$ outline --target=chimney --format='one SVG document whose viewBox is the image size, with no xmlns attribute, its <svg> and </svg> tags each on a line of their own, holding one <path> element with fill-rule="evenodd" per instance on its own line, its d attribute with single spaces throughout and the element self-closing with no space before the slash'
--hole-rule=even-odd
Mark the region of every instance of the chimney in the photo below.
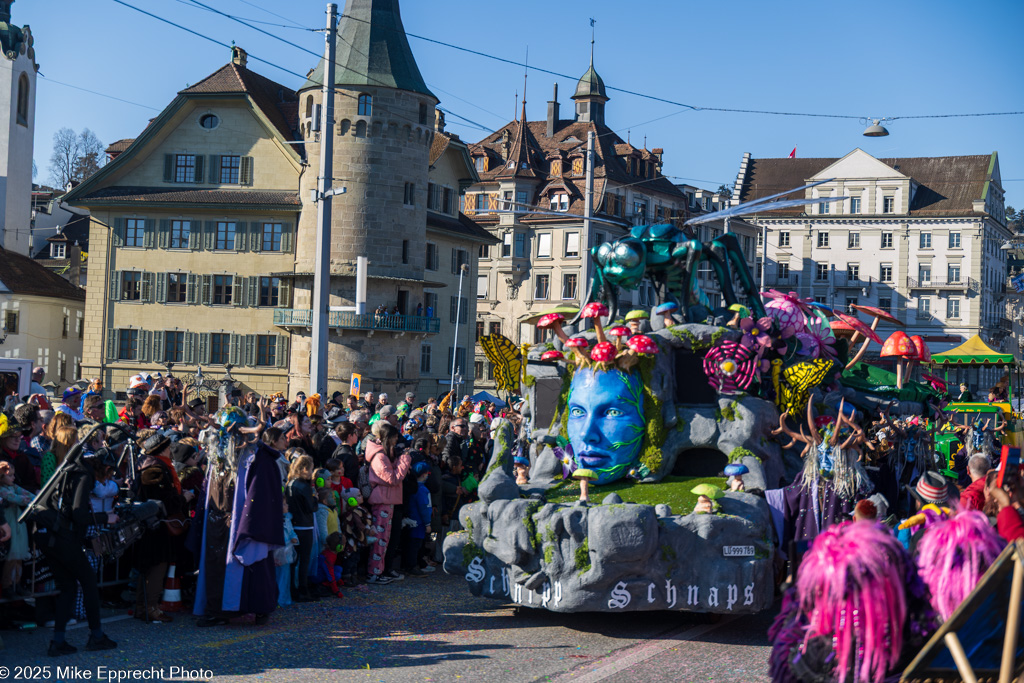
<svg viewBox="0 0 1024 683">
<path fill-rule="evenodd" d="M 246 68 L 247 62 L 247 53 L 243 48 L 236 46 L 232 46 L 232 62 L 242 68 Z"/>
<path fill-rule="evenodd" d="M 553 91 L 553 100 L 548 102 L 546 135 L 548 138 L 553 137 L 559 118 L 558 86 L 556 81 Z"/>
<path fill-rule="evenodd" d="M 71 246 L 69 254 L 70 260 L 67 279 L 76 286 L 80 286 L 81 278 L 81 248 L 77 241 Z"/>
</svg>

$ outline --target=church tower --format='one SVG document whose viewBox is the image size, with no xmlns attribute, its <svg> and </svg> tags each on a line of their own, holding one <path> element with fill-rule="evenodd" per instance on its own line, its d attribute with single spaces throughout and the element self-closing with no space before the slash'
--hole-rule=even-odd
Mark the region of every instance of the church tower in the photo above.
<svg viewBox="0 0 1024 683">
<path fill-rule="evenodd" d="M 586 73 L 580 78 L 575 92 L 572 98 L 575 102 L 576 120 L 583 122 L 592 122 L 599 125 L 605 125 L 605 103 L 609 100 L 603 80 L 594 68 L 592 47 L 590 66 Z"/>
<path fill-rule="evenodd" d="M 301 198 L 306 203 L 317 185 L 321 135 L 334 135 L 334 186 L 346 186 L 347 193 L 333 198 L 330 244 L 331 281 L 328 379 L 330 386 L 347 385 L 351 372 L 362 374 L 365 389 L 394 391 L 416 387 L 420 341 L 432 331 L 425 320 L 414 317 L 418 305 L 424 302 L 429 154 L 434 136 L 435 98 L 423 80 L 405 35 L 398 0 L 348 0 L 338 26 L 335 81 L 334 124 L 332 130 L 318 131 L 324 71 L 323 59 L 309 75 L 306 83 L 299 91 L 299 123 L 309 165 L 301 180 Z M 296 247 L 295 308 L 311 308 L 317 225 L 315 208 L 307 203 L 301 216 Z M 290 383 L 296 387 L 306 387 L 312 339 L 307 335 L 293 334 Z M 365 316 L 356 316 L 356 262 L 359 255 L 369 258 Z M 373 313 L 380 305 L 404 315 L 389 317 L 380 327 Z"/>
<path fill-rule="evenodd" d="M 0 221 L 0 245 L 5 249 L 30 256 L 31 200 L 36 74 L 39 67 L 36 63 L 32 36 L 28 26 L 19 28 L 11 23 L 11 6 L 15 0 L 0 0 L 0 126 Z"/>
</svg>

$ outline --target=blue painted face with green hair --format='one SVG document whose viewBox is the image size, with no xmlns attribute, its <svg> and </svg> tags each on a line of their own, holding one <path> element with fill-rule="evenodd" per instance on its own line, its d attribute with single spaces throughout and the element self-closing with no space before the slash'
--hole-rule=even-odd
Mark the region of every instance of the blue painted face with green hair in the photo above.
<svg viewBox="0 0 1024 683">
<path fill-rule="evenodd" d="M 639 375 L 615 369 L 605 371 L 583 368 L 575 372 L 570 388 L 568 402 L 567 435 L 573 450 L 577 467 L 593 470 L 597 476 L 595 484 L 605 484 L 623 477 L 637 461 L 645 431 L 643 412 L 643 386 Z"/>
</svg>

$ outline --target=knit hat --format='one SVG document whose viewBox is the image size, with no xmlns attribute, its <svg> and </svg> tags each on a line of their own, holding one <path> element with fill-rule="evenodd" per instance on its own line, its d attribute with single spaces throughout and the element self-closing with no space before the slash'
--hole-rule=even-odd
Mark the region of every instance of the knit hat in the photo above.
<svg viewBox="0 0 1024 683">
<path fill-rule="evenodd" d="M 431 470 L 431 466 L 428 462 L 424 461 L 419 461 L 413 466 L 413 470 L 417 477 L 421 476 L 421 475 L 430 471 Z"/>
<path fill-rule="evenodd" d="M 938 505 L 943 505 L 947 502 L 948 496 L 948 485 L 944 476 L 935 472 L 925 472 L 918 480 L 915 486 L 907 485 L 907 490 L 912 496 L 923 504 L 932 503 Z"/>
<path fill-rule="evenodd" d="M 73 396 L 81 394 L 81 389 L 76 386 L 70 386 L 65 389 L 62 395 L 62 400 L 66 402 L 68 399 L 73 397 Z"/>
</svg>

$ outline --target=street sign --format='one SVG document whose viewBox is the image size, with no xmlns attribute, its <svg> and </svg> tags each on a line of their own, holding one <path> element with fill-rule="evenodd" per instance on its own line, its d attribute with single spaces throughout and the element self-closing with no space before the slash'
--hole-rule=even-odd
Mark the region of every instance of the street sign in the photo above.
<svg viewBox="0 0 1024 683">
<path fill-rule="evenodd" d="M 352 373 L 350 383 L 350 394 L 354 396 L 359 397 L 361 392 L 360 393 L 361 385 L 361 374 Z"/>
</svg>

